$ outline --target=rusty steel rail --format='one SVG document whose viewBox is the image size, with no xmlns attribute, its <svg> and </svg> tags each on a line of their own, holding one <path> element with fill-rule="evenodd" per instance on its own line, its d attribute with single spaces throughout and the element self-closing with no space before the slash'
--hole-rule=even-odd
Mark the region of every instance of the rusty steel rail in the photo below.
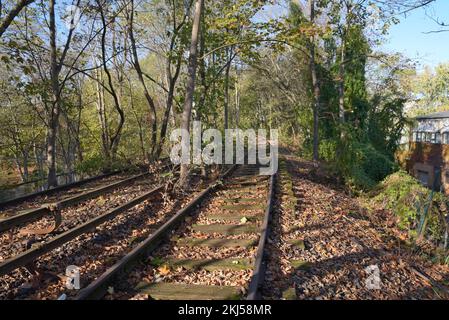
<svg viewBox="0 0 449 320">
<path fill-rule="evenodd" d="M 0 220 L 0 233 L 10 230 L 12 228 L 40 218 L 52 212 L 66 208 L 83 201 L 91 199 L 133 182 L 150 174 L 151 173 L 144 173 L 137 175 L 90 191 L 53 203 L 46 204 L 38 208 L 29 210 L 6 219 Z"/>
<path fill-rule="evenodd" d="M 125 172 L 129 169 L 124 169 L 122 170 L 115 170 L 111 172 L 84 179 L 82 180 L 66 184 L 45 190 L 31 193 L 26 195 L 15 198 L 1 202 L 0 203 L 0 210 L 8 206 L 15 205 L 39 196 L 50 195 L 58 192 L 63 191 L 89 183 L 93 181 L 100 180 L 107 177 Z M 167 167 L 166 161 L 168 163 L 170 159 L 169 157 L 165 157 L 160 159 L 161 163 Z"/>
<path fill-rule="evenodd" d="M 268 195 L 267 206 L 264 217 L 261 234 L 259 241 L 254 265 L 253 274 L 249 284 L 248 293 L 246 300 L 261 300 L 261 295 L 260 290 L 262 285 L 264 281 L 266 268 L 265 253 L 265 245 L 269 236 L 270 232 L 270 225 L 274 203 L 275 193 L 276 174 L 273 174 L 270 178 L 269 193 Z"/>
<path fill-rule="evenodd" d="M 89 183 L 93 181 L 100 180 L 108 177 L 114 175 L 118 174 L 122 171 L 114 171 L 112 172 L 92 177 L 75 182 L 70 183 L 46 190 L 35 192 L 22 196 L 1 202 L 0 203 L 0 210 L 8 206 L 15 205 L 39 196 L 50 195 L 58 192 L 63 191 Z"/>
<path fill-rule="evenodd" d="M 114 218 L 118 215 L 147 200 L 158 192 L 162 190 L 163 186 L 158 186 L 150 191 L 120 206 L 105 213 L 82 224 L 59 235 L 44 243 L 39 244 L 35 247 L 7 260 L 0 264 L 0 276 L 8 273 L 18 268 L 26 265 L 32 262 L 37 258 L 70 241 L 82 234 L 90 231 L 94 228 Z"/>
<path fill-rule="evenodd" d="M 220 181 L 226 178 L 238 167 L 235 165 L 230 168 L 219 178 L 217 182 L 213 184 L 203 191 L 186 205 L 183 209 L 180 210 L 157 230 L 114 265 L 88 286 L 80 291 L 80 292 L 75 298 L 75 300 L 92 300 L 101 299 L 105 294 L 109 286 L 121 273 L 129 271 L 141 258 L 145 257 L 160 244 L 160 243 L 169 233 L 172 230 L 190 213 L 211 193 L 220 185 Z"/>
<path fill-rule="evenodd" d="M 47 178 L 40 178 L 38 179 L 30 180 L 28 181 L 15 184 L 11 185 L 6 185 L 6 186 L 5 190 L 16 189 L 14 188 L 20 187 L 24 185 L 36 183 L 47 180 Z M 57 174 L 56 177 L 60 177 L 67 176 L 71 174 L 75 174 L 77 173 L 73 171 L 71 172 Z M 88 179 L 87 177 L 86 179 Z"/>
</svg>

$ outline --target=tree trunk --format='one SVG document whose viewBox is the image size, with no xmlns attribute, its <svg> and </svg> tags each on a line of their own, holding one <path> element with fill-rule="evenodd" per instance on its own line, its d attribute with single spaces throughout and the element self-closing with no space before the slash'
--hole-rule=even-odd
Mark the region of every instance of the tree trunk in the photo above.
<svg viewBox="0 0 449 320">
<path fill-rule="evenodd" d="M 33 141 L 33 150 L 35 159 L 39 174 L 39 179 L 43 180 L 44 178 L 45 173 L 44 172 L 44 166 L 43 159 L 42 150 L 38 150 L 38 146 L 36 145 L 36 141 Z"/>
<path fill-rule="evenodd" d="M 77 155 L 79 164 L 80 163 L 82 163 L 84 158 L 83 156 L 83 152 L 81 143 L 80 138 L 80 132 L 82 116 L 83 104 L 82 93 L 82 89 L 81 84 L 78 91 L 78 106 L 79 110 L 78 115 L 75 132 L 76 130 L 76 138 L 75 136 Z"/>
<path fill-rule="evenodd" d="M 320 85 L 318 81 L 315 59 L 315 38 L 313 34 L 310 38 L 310 67 L 313 89 L 314 102 L 313 111 L 313 160 L 318 162 L 319 156 L 319 132 L 318 128 L 319 122 L 320 96 Z M 309 0 L 310 12 L 310 21 L 313 26 L 315 19 L 315 0 Z"/>
<path fill-rule="evenodd" d="M 147 153 L 145 148 L 144 129 L 143 131 L 142 119 L 138 113 L 135 108 L 134 97 L 134 95 L 132 87 L 132 83 L 130 77 L 128 77 L 129 86 L 130 94 L 130 106 L 137 123 L 139 131 L 138 130 L 140 144 L 140 148 L 142 153 L 142 160 L 144 161 L 149 160 L 147 156 Z"/>
<path fill-rule="evenodd" d="M 166 74 L 167 81 L 168 85 L 168 90 L 167 97 L 166 106 L 163 119 L 161 124 L 160 135 L 158 146 L 155 153 L 155 157 L 156 159 L 160 157 L 162 150 L 166 140 L 168 125 L 172 111 L 175 95 L 176 84 L 180 74 L 182 62 L 182 57 L 183 56 L 179 55 L 176 66 L 175 74 L 172 76 L 170 59 L 167 59 Z"/>
<path fill-rule="evenodd" d="M 191 114 L 193 103 L 193 99 L 195 88 L 195 86 L 197 63 L 198 39 L 203 5 L 203 0 L 196 0 L 194 19 L 192 29 L 191 43 L 190 50 L 188 68 L 188 74 L 185 100 L 183 110 L 181 128 L 182 129 L 190 133 L 190 126 Z M 179 184 L 181 188 L 186 188 L 188 184 L 189 172 L 189 164 L 181 164 L 180 177 Z M 190 138 L 189 141 L 184 142 L 190 144 Z"/>
<path fill-rule="evenodd" d="M 15 152 L 14 155 L 14 160 L 20 175 L 21 181 L 22 183 L 26 181 L 22 167 L 19 157 Z"/>
<path fill-rule="evenodd" d="M 3 34 L 7 29 L 16 17 L 21 11 L 24 8 L 35 1 L 36 0 L 19 0 L 15 6 L 3 20 L 0 24 L 0 38 L 1 38 Z"/>
<path fill-rule="evenodd" d="M 224 129 L 228 129 L 229 127 L 229 83 L 230 71 L 232 64 L 232 54 L 231 49 L 227 48 L 226 51 L 227 59 L 228 61 L 225 72 L 225 86 L 224 107 Z"/>
<path fill-rule="evenodd" d="M 98 2 L 100 9 L 100 13 L 103 29 L 101 40 L 101 52 L 103 68 L 108 80 L 109 91 L 113 99 L 114 106 L 119 115 L 118 124 L 114 134 L 110 139 L 109 149 L 110 151 L 111 160 L 114 160 L 116 155 L 121 137 L 122 130 L 125 122 L 125 115 L 123 110 L 120 104 L 119 98 L 115 90 L 112 76 L 109 70 L 107 65 L 106 50 L 106 46 L 107 24 L 105 16 L 103 9 L 102 4 Z"/>
<path fill-rule="evenodd" d="M 199 81 L 198 81 L 201 85 L 201 92 L 199 97 L 199 101 L 197 103 L 196 110 L 197 108 L 196 117 L 195 121 L 201 121 L 201 113 L 204 108 L 205 103 L 207 98 L 207 94 L 208 88 L 206 70 L 206 59 L 201 59 L 198 64 L 198 73 Z M 205 51 L 205 36 L 204 17 L 202 17 L 201 22 L 203 26 L 200 31 L 199 38 L 199 55 L 204 57 Z"/>
<path fill-rule="evenodd" d="M 235 128 L 237 128 L 239 127 L 240 117 L 240 101 L 239 74 L 237 64 L 236 65 L 235 69 L 236 75 L 235 94 L 235 113 L 236 111 L 235 118 Z"/>
<path fill-rule="evenodd" d="M 339 115 L 340 123 L 344 123 L 345 121 L 345 116 L 344 97 L 345 75 L 345 40 L 343 35 L 342 39 L 341 52 L 341 58 L 339 69 L 339 86 L 338 90 L 339 94 Z"/>
<path fill-rule="evenodd" d="M 97 69 L 96 72 L 96 83 L 97 99 L 96 103 L 98 116 L 98 120 L 100 125 L 101 130 L 102 148 L 104 156 L 108 159 L 110 158 L 109 149 L 109 132 L 108 125 L 106 117 L 105 103 L 104 94 L 104 89 L 101 84 L 104 84 L 101 70 Z"/>
<path fill-rule="evenodd" d="M 166 84 L 168 88 L 167 95 L 166 106 L 163 118 L 161 125 L 160 133 L 160 137 L 157 148 L 155 152 L 155 157 L 159 158 L 166 140 L 166 136 L 171 114 L 175 96 L 175 90 L 178 79 L 180 74 L 182 63 L 182 54 L 178 53 L 174 75 L 172 75 L 172 67 L 171 56 L 174 51 L 176 47 L 176 41 L 181 31 L 185 25 L 188 16 L 188 12 L 190 9 L 190 5 L 182 21 L 176 26 L 176 11 L 173 11 L 173 30 L 170 46 L 170 50 L 168 55 L 166 59 Z M 175 5 L 174 1 L 172 5 Z"/>
<path fill-rule="evenodd" d="M 153 99 L 150 95 L 147 87 L 145 83 L 137 52 L 136 43 L 134 36 L 133 28 L 134 14 L 134 1 L 132 0 L 130 2 L 130 10 L 128 18 L 128 23 L 129 37 L 131 42 L 131 46 L 133 58 L 133 64 L 138 76 L 140 82 L 144 90 L 144 95 L 150 109 L 151 119 L 152 123 L 151 136 L 151 143 L 150 160 L 157 157 L 155 150 L 157 146 L 157 118 L 156 107 Z"/>
<path fill-rule="evenodd" d="M 56 165 L 56 139 L 59 121 L 60 107 L 59 77 L 59 69 L 57 61 L 56 32 L 55 7 L 55 0 L 50 0 L 50 5 L 49 9 L 50 17 L 49 27 L 50 31 L 50 42 L 51 76 L 52 100 L 51 110 L 50 110 L 48 127 L 47 132 L 47 155 L 48 177 L 48 186 L 53 187 L 57 186 Z"/>
<path fill-rule="evenodd" d="M 162 150 L 163 147 L 165 143 L 168 126 L 168 124 L 174 100 L 174 91 L 176 83 L 176 80 L 175 80 L 170 77 L 169 86 L 169 91 L 167 95 L 166 107 L 165 110 L 161 125 L 160 135 L 160 139 L 157 148 L 155 152 L 155 158 L 159 158 L 161 154 Z"/>
</svg>

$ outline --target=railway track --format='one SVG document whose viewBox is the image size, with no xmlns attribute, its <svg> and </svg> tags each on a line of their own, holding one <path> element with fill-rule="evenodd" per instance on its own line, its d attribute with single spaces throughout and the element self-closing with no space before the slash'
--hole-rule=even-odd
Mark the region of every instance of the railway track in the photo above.
<svg viewBox="0 0 449 320">
<path fill-rule="evenodd" d="M 66 191 L 73 189 L 76 191 L 76 188 L 81 187 L 89 188 L 89 185 L 92 184 L 96 185 L 98 181 L 105 180 L 113 176 L 120 174 L 120 171 L 114 171 L 109 173 L 103 174 L 85 179 L 75 182 L 59 186 L 51 189 L 40 191 L 35 192 L 1 202 L 0 203 L 0 210 L 4 211 L 6 209 L 10 207 L 19 205 L 25 202 L 28 202 L 37 198 L 49 197 L 61 192 Z"/>
<path fill-rule="evenodd" d="M 122 180 L 130 176 L 118 173 L 117 174 L 111 175 L 87 182 L 81 185 L 78 185 L 68 189 L 51 189 L 56 191 L 34 196 L 15 203 L 0 207 L 0 220 L 2 220 L 23 212 L 35 209 L 47 203 L 57 202 L 57 201 L 72 197 L 84 192 L 90 191 L 105 185 L 111 184 Z"/>
<path fill-rule="evenodd" d="M 124 176 L 130 176 L 125 170 L 116 170 L 111 172 L 107 173 L 59 186 L 49 189 L 28 194 L 8 200 L 0 202 L 0 218 L 7 216 L 10 212 L 10 211 L 19 209 L 22 210 L 28 209 L 37 203 L 48 202 L 54 202 L 58 199 L 74 196 L 76 194 L 97 188 L 102 185 L 108 184 L 122 180 Z M 169 158 L 164 158 L 160 160 L 160 164 L 166 168 L 169 164 Z"/>
<path fill-rule="evenodd" d="M 66 192 L 62 191 L 33 202 L 25 202 L 18 206 L 10 206 L 0 211 L 0 234 L 4 232 L 11 232 L 15 229 L 23 225 L 45 217 L 54 220 L 52 225 L 44 228 L 35 228 L 20 231 L 28 235 L 45 235 L 55 231 L 63 223 L 62 218 L 61 211 L 100 196 L 106 195 L 132 184 L 139 180 L 146 179 L 158 170 L 151 172 L 145 172 L 130 177 L 126 177 L 119 175 L 93 182 L 80 189 L 72 189 Z M 164 165 L 161 170 L 166 170 L 170 165 Z"/>
<path fill-rule="evenodd" d="M 173 199 L 166 204 L 167 200 L 162 185 L 157 185 L 148 178 L 141 183 L 135 183 L 117 191 L 123 199 L 120 203 L 114 203 L 108 211 L 106 203 L 98 209 L 98 203 L 95 199 L 89 209 L 97 208 L 92 218 L 75 224 L 66 230 L 49 235 L 44 241 L 36 243 L 26 250 L 7 259 L 0 263 L 0 299 L 54 299 L 66 289 L 63 277 L 67 266 L 78 265 L 83 268 L 93 277 L 98 276 L 112 264 L 126 254 L 150 233 L 169 218 L 172 212 L 176 212 L 184 203 L 178 199 Z M 89 211 L 84 202 L 79 208 L 85 211 Z M 186 198 L 186 202 L 194 197 L 195 193 Z M 75 209 L 74 215 L 79 216 Z M 1 255 L 6 254 L 3 249 Z"/>
<path fill-rule="evenodd" d="M 75 300 L 98 299 L 130 299 L 142 297 L 156 299 L 259 299 L 265 270 L 264 251 L 269 229 L 269 222 L 273 205 L 275 176 L 267 177 L 257 176 L 258 166 L 244 166 L 237 168 L 233 166 L 223 175 L 221 181 L 210 186 L 192 199 L 158 228 L 149 233 L 146 239 L 80 291 Z"/>
<path fill-rule="evenodd" d="M 160 191 L 161 187 L 154 187 L 156 179 L 149 173 L 143 173 L 93 189 L 59 201 L 28 210 L 8 218 L 0 220 L 0 244 L 0 277 L 20 267 L 30 264 L 36 259 L 67 242 L 109 220 L 151 197 L 155 193 Z M 27 224 L 27 228 L 19 229 L 23 224 Z M 31 223 L 34 219 L 39 221 Z"/>
<path fill-rule="evenodd" d="M 57 214 L 63 209 L 67 208 L 82 202 L 111 192 L 119 188 L 130 184 L 140 179 L 148 177 L 151 173 L 143 173 L 121 180 L 87 191 L 65 198 L 62 200 L 53 202 L 49 202 L 37 207 L 19 211 L 19 212 L 9 217 L 0 220 L 0 232 L 4 232 L 13 228 L 37 219 L 39 219 L 49 214 Z M 37 231 L 34 233 L 41 234 L 39 233 L 45 234 L 52 231 L 44 231 L 41 232 Z"/>
</svg>

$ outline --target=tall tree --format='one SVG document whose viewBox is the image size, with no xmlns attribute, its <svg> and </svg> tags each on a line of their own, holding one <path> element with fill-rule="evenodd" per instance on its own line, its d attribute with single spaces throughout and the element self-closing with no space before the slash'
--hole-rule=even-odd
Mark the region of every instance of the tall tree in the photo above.
<svg viewBox="0 0 449 320">
<path fill-rule="evenodd" d="M 320 85 L 317 73 L 317 68 L 315 59 L 315 33 L 312 29 L 311 33 L 309 46 L 310 54 L 310 69 L 312 81 L 314 101 L 313 110 L 313 160 L 318 162 L 319 156 L 319 115 L 321 94 Z M 316 16 L 315 7 L 315 0 L 309 0 L 309 5 L 310 13 L 309 20 L 312 27 L 313 28 L 315 21 Z"/>
<path fill-rule="evenodd" d="M 133 64 L 138 76 L 138 78 L 143 88 L 145 98 L 148 104 L 150 110 L 152 126 L 151 133 L 151 150 L 149 158 L 152 159 L 155 155 L 155 151 L 157 147 L 157 119 L 156 106 L 153 99 L 150 94 L 144 79 L 143 72 L 139 60 L 133 26 L 134 24 L 134 2 L 135 1 L 131 0 L 129 5 L 128 16 L 128 31 L 131 44 L 132 53 L 133 59 Z"/>
<path fill-rule="evenodd" d="M 49 7 L 49 13 L 50 17 L 49 21 L 50 39 L 50 45 L 51 77 L 52 99 L 52 104 L 49 116 L 49 121 L 47 133 L 47 155 L 48 177 L 48 185 L 52 187 L 57 185 L 56 164 L 56 142 L 59 119 L 60 111 L 60 102 L 59 79 L 60 66 L 58 66 L 57 55 L 56 29 L 55 6 L 55 0 L 50 0 Z"/>
<path fill-rule="evenodd" d="M 111 17 L 109 23 L 106 19 L 106 11 L 105 13 L 106 4 L 105 2 L 101 2 L 101 0 L 97 0 L 102 26 L 102 31 L 100 43 L 101 49 L 102 66 L 107 78 L 108 93 L 112 96 L 113 102 L 114 107 L 118 114 L 119 115 L 117 128 L 110 139 L 109 143 L 109 147 L 111 159 L 109 160 L 114 160 L 116 155 L 125 121 L 125 113 L 121 105 L 119 97 L 116 90 L 112 75 L 109 69 L 108 63 L 106 43 L 107 36 L 108 26 L 114 19 L 115 21 L 115 16 Z"/>
<path fill-rule="evenodd" d="M 57 39 L 56 8 L 56 0 L 50 0 L 49 5 L 49 22 L 50 44 L 50 80 L 52 92 L 52 100 L 48 117 L 47 142 L 47 155 L 48 177 L 48 186 L 53 187 L 57 185 L 56 162 L 56 144 L 59 124 L 59 120 L 61 109 L 61 92 L 66 83 L 67 78 L 60 82 L 60 74 L 66 59 L 73 39 L 74 31 L 74 21 L 75 17 L 71 17 L 70 25 L 71 25 L 60 57 L 58 56 Z M 81 0 L 77 0 L 76 5 L 79 5 Z M 72 70 L 69 67 L 69 72 Z"/>
<path fill-rule="evenodd" d="M 190 127 L 191 117 L 195 87 L 197 64 L 198 41 L 201 25 L 201 19 L 203 7 L 203 0 L 196 0 L 194 17 L 192 29 L 191 42 L 189 54 L 188 71 L 185 100 L 183 108 L 181 127 L 181 129 L 189 133 L 190 133 Z M 181 164 L 179 185 L 183 188 L 187 187 L 189 175 L 189 164 Z M 190 144 L 190 139 L 183 142 Z"/>
</svg>

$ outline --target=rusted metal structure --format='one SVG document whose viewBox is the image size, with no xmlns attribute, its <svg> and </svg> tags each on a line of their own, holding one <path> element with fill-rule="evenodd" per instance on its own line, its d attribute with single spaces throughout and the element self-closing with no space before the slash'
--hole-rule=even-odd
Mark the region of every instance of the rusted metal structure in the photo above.
<svg viewBox="0 0 449 320">
<path fill-rule="evenodd" d="M 425 185 L 431 187 L 435 185 L 437 189 L 449 194 L 449 111 L 445 111 L 422 116 L 416 117 L 416 123 L 411 132 L 409 144 L 409 151 L 406 164 L 408 171 Z"/>
</svg>

